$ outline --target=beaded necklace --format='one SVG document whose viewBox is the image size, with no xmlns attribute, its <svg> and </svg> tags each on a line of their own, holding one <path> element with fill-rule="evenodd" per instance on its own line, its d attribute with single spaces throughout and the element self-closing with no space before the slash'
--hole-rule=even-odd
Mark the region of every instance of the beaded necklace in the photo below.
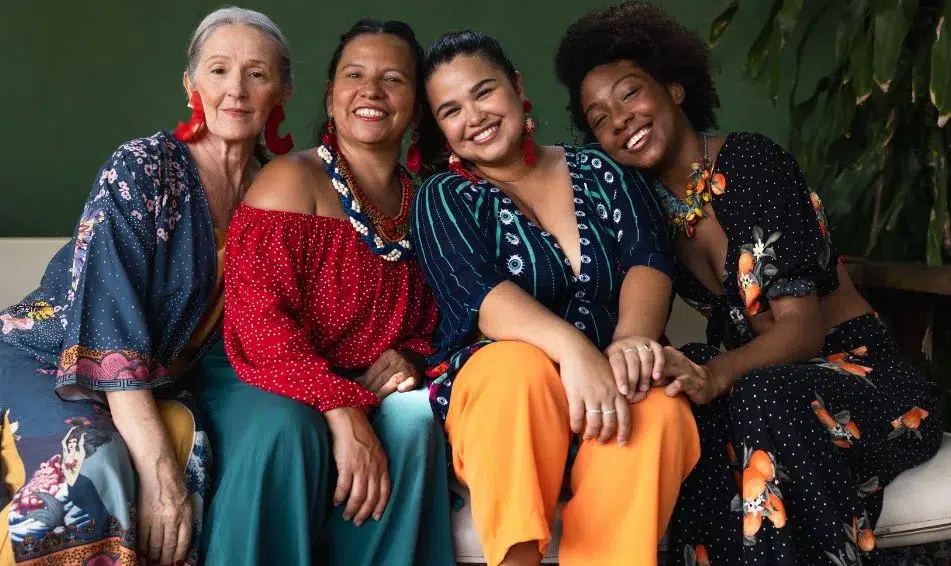
<svg viewBox="0 0 951 566">
<path fill-rule="evenodd" d="M 414 189 L 412 179 L 402 167 L 398 168 L 402 192 L 400 213 L 394 217 L 388 217 L 375 207 L 353 177 L 345 158 L 330 145 L 325 143 L 318 147 L 317 152 L 324 162 L 325 168 L 334 188 L 338 193 L 345 212 L 353 226 L 374 253 L 392 262 L 413 257 L 411 244 L 408 239 L 410 206 Z"/>
</svg>

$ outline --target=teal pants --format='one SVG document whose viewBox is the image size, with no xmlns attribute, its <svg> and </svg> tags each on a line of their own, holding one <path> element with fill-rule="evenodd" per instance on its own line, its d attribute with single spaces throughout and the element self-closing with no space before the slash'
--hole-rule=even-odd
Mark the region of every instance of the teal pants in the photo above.
<svg viewBox="0 0 951 566">
<path fill-rule="evenodd" d="M 387 454 L 392 487 L 389 502 L 380 521 L 368 520 L 359 528 L 341 518 L 344 505 L 334 507 L 331 500 L 337 477 L 329 429 L 321 413 L 299 402 L 263 391 L 238 380 L 219 342 L 204 357 L 198 369 L 196 392 L 203 414 L 207 419 L 214 455 L 214 490 L 205 524 L 202 553 L 205 564 L 234 566 L 259 564 L 366 566 L 454 565 L 443 432 L 433 417 L 425 390 L 389 395 L 369 418 Z"/>
</svg>

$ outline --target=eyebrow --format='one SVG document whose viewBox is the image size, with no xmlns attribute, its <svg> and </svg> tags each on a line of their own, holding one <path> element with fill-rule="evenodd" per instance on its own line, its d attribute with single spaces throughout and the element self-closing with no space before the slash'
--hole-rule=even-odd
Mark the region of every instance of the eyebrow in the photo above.
<svg viewBox="0 0 951 566">
<path fill-rule="evenodd" d="M 382 69 L 384 73 L 391 72 L 399 73 L 405 77 L 410 77 L 410 74 L 406 71 L 402 69 L 394 67 Z M 353 62 L 349 62 L 351 63 L 346 63 L 340 68 L 345 69 L 349 67 L 353 67 L 365 70 L 366 66 Z"/>
<path fill-rule="evenodd" d="M 632 77 L 636 77 L 636 74 L 632 72 L 625 75 L 617 79 L 611 86 L 610 90 L 613 92 L 618 86 L 621 82 L 627 79 Z M 598 102 L 593 102 L 584 109 L 584 115 L 588 114 Z"/>
<path fill-rule="evenodd" d="M 221 54 L 215 54 L 217 55 L 212 55 L 208 58 L 208 62 L 213 62 L 216 60 L 221 59 L 230 60 L 231 57 Z M 266 66 L 269 64 L 265 61 L 257 59 L 250 59 L 246 61 L 251 64 Z"/>
<path fill-rule="evenodd" d="M 491 78 L 487 78 L 478 82 L 469 89 L 470 94 L 475 94 L 485 86 L 490 83 L 497 82 L 497 79 Z M 451 105 L 455 103 L 453 99 L 442 104 L 435 110 L 433 114 L 437 115 L 446 107 Z"/>
</svg>

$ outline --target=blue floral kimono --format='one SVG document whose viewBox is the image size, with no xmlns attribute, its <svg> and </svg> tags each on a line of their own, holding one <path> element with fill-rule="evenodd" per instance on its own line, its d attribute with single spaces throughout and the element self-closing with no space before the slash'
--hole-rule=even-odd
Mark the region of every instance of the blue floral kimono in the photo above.
<svg viewBox="0 0 951 566">
<path fill-rule="evenodd" d="M 217 265 L 215 235 L 200 179 L 188 148 L 166 132 L 134 140 L 119 147 L 100 169 L 71 241 L 53 257 L 38 288 L 19 303 L 0 312 L 0 528 L 0 563 L 12 553 L 17 563 L 43 559 L 43 564 L 133 564 L 142 559 L 137 555 L 136 476 L 126 448 L 109 415 L 104 392 L 154 389 L 164 420 L 189 423 L 169 430 L 184 469 L 195 521 L 188 562 L 196 563 L 209 457 L 207 437 L 195 418 L 175 419 L 176 414 L 192 417 L 189 399 L 174 388 L 175 368 L 183 365 L 180 355 L 202 318 L 216 287 Z"/>
</svg>

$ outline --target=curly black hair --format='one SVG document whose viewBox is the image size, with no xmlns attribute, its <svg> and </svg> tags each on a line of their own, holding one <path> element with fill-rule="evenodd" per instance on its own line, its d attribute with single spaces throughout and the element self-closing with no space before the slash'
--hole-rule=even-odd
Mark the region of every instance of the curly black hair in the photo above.
<svg viewBox="0 0 951 566">
<path fill-rule="evenodd" d="M 647 2 L 634 0 L 621 3 L 589 13 L 570 26 L 561 39 L 555 59 L 556 72 L 559 82 L 569 89 L 568 109 L 573 124 L 585 142 L 594 141 L 594 136 L 588 124 L 581 106 L 580 93 L 583 80 L 592 69 L 601 65 L 624 60 L 632 62 L 662 84 L 678 83 L 684 87 L 685 97 L 681 107 L 693 128 L 698 131 L 709 131 L 717 128 L 715 109 L 720 106 L 712 76 L 712 55 L 708 44 L 695 32 L 687 29 L 671 17 L 660 6 Z"/>
</svg>

